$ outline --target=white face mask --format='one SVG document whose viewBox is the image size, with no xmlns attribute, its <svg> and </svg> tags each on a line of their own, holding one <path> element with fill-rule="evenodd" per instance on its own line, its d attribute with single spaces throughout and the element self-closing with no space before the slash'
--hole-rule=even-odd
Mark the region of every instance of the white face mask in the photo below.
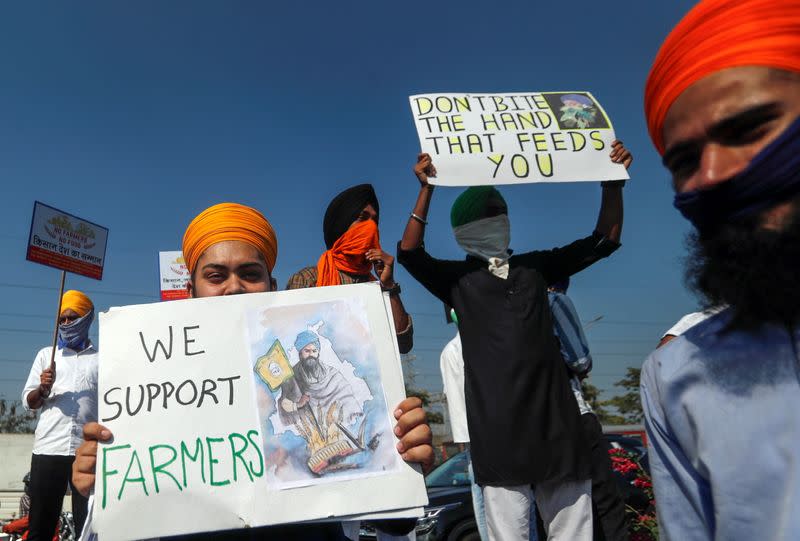
<svg viewBox="0 0 800 541">
<path fill-rule="evenodd" d="M 508 276 L 508 265 L 507 261 L 510 256 L 508 249 L 510 242 L 510 225 L 507 213 L 496 216 L 482 219 L 453 228 L 457 243 L 463 250 L 469 254 L 489 262 L 489 270 L 494 274 L 504 279 Z"/>
</svg>

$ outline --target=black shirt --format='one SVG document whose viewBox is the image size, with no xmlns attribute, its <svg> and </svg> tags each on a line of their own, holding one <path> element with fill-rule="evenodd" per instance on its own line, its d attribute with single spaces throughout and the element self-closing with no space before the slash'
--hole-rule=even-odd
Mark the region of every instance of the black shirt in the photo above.
<svg viewBox="0 0 800 541">
<path fill-rule="evenodd" d="M 487 262 L 471 256 L 462 261 L 447 261 L 434 259 L 421 247 L 406 252 L 398 247 L 398 261 L 430 292 L 456 310 L 465 365 L 465 391 L 468 426 L 475 479 L 479 485 L 510 486 L 548 481 L 589 479 L 590 475 L 587 444 L 581 430 L 578 409 L 555 335 L 547 295 L 547 285 L 576 273 L 616 250 L 620 245 L 597 233 L 561 248 L 515 255 L 510 258 L 508 279 L 502 279 L 489 272 Z"/>
</svg>

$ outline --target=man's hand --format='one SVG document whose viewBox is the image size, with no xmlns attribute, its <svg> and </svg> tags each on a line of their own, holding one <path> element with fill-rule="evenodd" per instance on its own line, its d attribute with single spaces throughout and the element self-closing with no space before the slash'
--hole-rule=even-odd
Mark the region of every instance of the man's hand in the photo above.
<svg viewBox="0 0 800 541">
<path fill-rule="evenodd" d="M 293 413 L 297 411 L 298 407 L 292 400 L 283 397 L 280 401 L 281 408 L 288 413 Z"/>
<path fill-rule="evenodd" d="M 50 395 L 53 385 L 55 381 L 56 375 L 55 363 L 52 363 L 49 368 L 43 370 L 40 376 L 40 386 L 39 390 L 42 397 L 46 397 Z"/>
<path fill-rule="evenodd" d="M 394 413 L 397 423 L 394 430 L 396 435 L 400 440 L 397 445 L 398 452 L 400 452 L 403 459 L 408 462 L 419 463 L 422 467 L 423 473 L 428 473 L 432 468 L 434 460 L 434 454 L 432 444 L 432 432 L 426 420 L 426 414 L 422 407 L 422 401 L 417 397 L 409 397 L 400 403 Z"/>
<path fill-rule="evenodd" d="M 370 249 L 365 254 L 366 259 L 372 263 L 381 283 L 384 288 L 390 288 L 394 286 L 393 272 L 394 258 L 393 256 L 379 249 Z"/>
<path fill-rule="evenodd" d="M 429 154 L 425 153 L 420 153 L 418 156 L 418 160 L 414 167 L 414 172 L 422 186 L 428 186 L 428 177 L 435 178 L 436 176 L 436 170 L 432 163 L 432 160 Z"/>
<path fill-rule="evenodd" d="M 95 422 L 85 424 L 83 429 L 84 441 L 77 449 L 75 460 L 72 467 L 72 482 L 76 489 L 86 498 L 94 486 L 96 475 L 95 476 L 98 441 L 106 442 L 111 440 L 113 436 L 109 430 L 103 426 Z"/>
<path fill-rule="evenodd" d="M 613 163 L 620 163 L 624 165 L 628 170 L 633 160 L 633 157 L 630 151 L 624 147 L 623 142 L 619 140 L 614 140 L 612 143 L 612 149 L 610 156 Z"/>
</svg>

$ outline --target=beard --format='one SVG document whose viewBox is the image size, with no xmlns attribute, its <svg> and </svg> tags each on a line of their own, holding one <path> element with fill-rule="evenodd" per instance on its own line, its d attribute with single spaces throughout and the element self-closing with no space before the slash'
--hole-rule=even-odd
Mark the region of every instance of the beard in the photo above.
<svg viewBox="0 0 800 541">
<path fill-rule="evenodd" d="M 731 306 L 732 316 L 727 330 L 743 329 L 753 330 L 767 323 L 775 323 L 793 327 L 800 321 L 800 288 L 798 284 L 798 272 L 800 268 L 800 204 L 796 204 L 787 225 L 782 230 L 766 230 L 760 227 L 758 219 L 736 224 L 725 224 L 711 232 L 700 233 L 693 231 L 687 239 L 688 255 L 685 278 L 688 286 L 705 302 L 706 308 L 727 305 Z"/>
<path fill-rule="evenodd" d="M 318 357 L 308 356 L 301 360 L 304 369 L 305 369 L 308 374 L 316 378 L 320 377 L 322 370 L 322 366 L 320 362 Z"/>
</svg>

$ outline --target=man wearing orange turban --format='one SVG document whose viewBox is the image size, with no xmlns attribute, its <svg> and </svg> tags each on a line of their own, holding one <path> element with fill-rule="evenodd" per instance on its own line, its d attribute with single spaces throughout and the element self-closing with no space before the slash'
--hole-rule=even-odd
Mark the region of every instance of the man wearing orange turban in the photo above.
<svg viewBox="0 0 800 541">
<path fill-rule="evenodd" d="M 793 409 L 800 400 L 800 289 L 796 284 L 800 259 L 800 0 L 705 0 L 696 5 L 665 39 L 646 84 L 645 107 L 650 135 L 673 179 L 676 207 L 693 225 L 686 278 L 708 307 L 727 306 L 652 353 L 642 368 L 641 393 L 650 449 L 650 457 L 662 540 L 739 539 L 791 540 L 800 538 L 800 418 Z"/>
<path fill-rule="evenodd" d="M 274 230 L 268 220 L 258 211 L 250 207 L 233 203 L 221 203 L 208 208 L 195 217 L 187 228 L 183 238 L 183 255 L 191 276 L 187 286 L 192 297 L 202 297 L 275 290 L 277 286 L 272 274 L 277 258 L 278 244 Z"/>
<path fill-rule="evenodd" d="M 277 238 L 271 225 L 261 213 L 252 208 L 232 203 L 223 203 L 211 207 L 200 213 L 188 226 L 183 239 L 183 255 L 191 275 L 188 287 L 191 296 L 196 298 L 273 291 L 277 286 L 272 274 L 277 258 Z M 346 541 L 342 527 L 339 523 L 317 523 L 187 535 L 174 538 L 183 541 L 211 541 L 222 538 L 231 541 L 259 540 L 302 541 Z M 396 433 L 400 439 L 398 450 L 406 461 L 420 463 L 427 470 L 434 460 L 430 432 L 420 399 L 411 396 L 396 407 L 395 415 L 397 422 Z M 87 495 L 94 485 L 97 448 L 97 441 L 109 441 L 113 436 L 107 428 L 93 422 L 84 427 L 85 442 L 79 447 L 73 473 L 73 481 L 78 491 Z"/>
<path fill-rule="evenodd" d="M 322 254 L 316 266 L 311 266 L 301 269 L 290 278 L 285 289 L 292 289 L 368 282 L 377 280 L 372 274 L 373 269 L 378 276 L 382 289 L 389 292 L 400 353 L 408 353 L 413 345 L 413 326 L 400 298 L 400 288 L 393 277 L 394 257 L 381 249 L 378 230 L 379 206 L 374 189 L 370 184 L 361 184 L 347 189 L 336 196 L 326 210 L 323 222 L 324 238 L 327 250 Z"/>
<path fill-rule="evenodd" d="M 30 493 L 31 497 L 29 539 L 50 541 L 53 537 L 75 457 L 76 448 L 81 444 L 80 430 L 83 424 L 97 420 L 97 392 L 98 352 L 88 335 L 94 316 L 93 302 L 81 291 L 69 290 L 63 294 L 58 325 L 57 349 L 53 355 L 52 346 L 40 350 L 32 366 L 22 394 L 22 404 L 28 410 L 40 410 L 36 428 L 30 474 Z M 76 492 L 73 486 L 72 510 L 76 528 L 80 531 L 88 512 L 87 499 Z"/>
</svg>

